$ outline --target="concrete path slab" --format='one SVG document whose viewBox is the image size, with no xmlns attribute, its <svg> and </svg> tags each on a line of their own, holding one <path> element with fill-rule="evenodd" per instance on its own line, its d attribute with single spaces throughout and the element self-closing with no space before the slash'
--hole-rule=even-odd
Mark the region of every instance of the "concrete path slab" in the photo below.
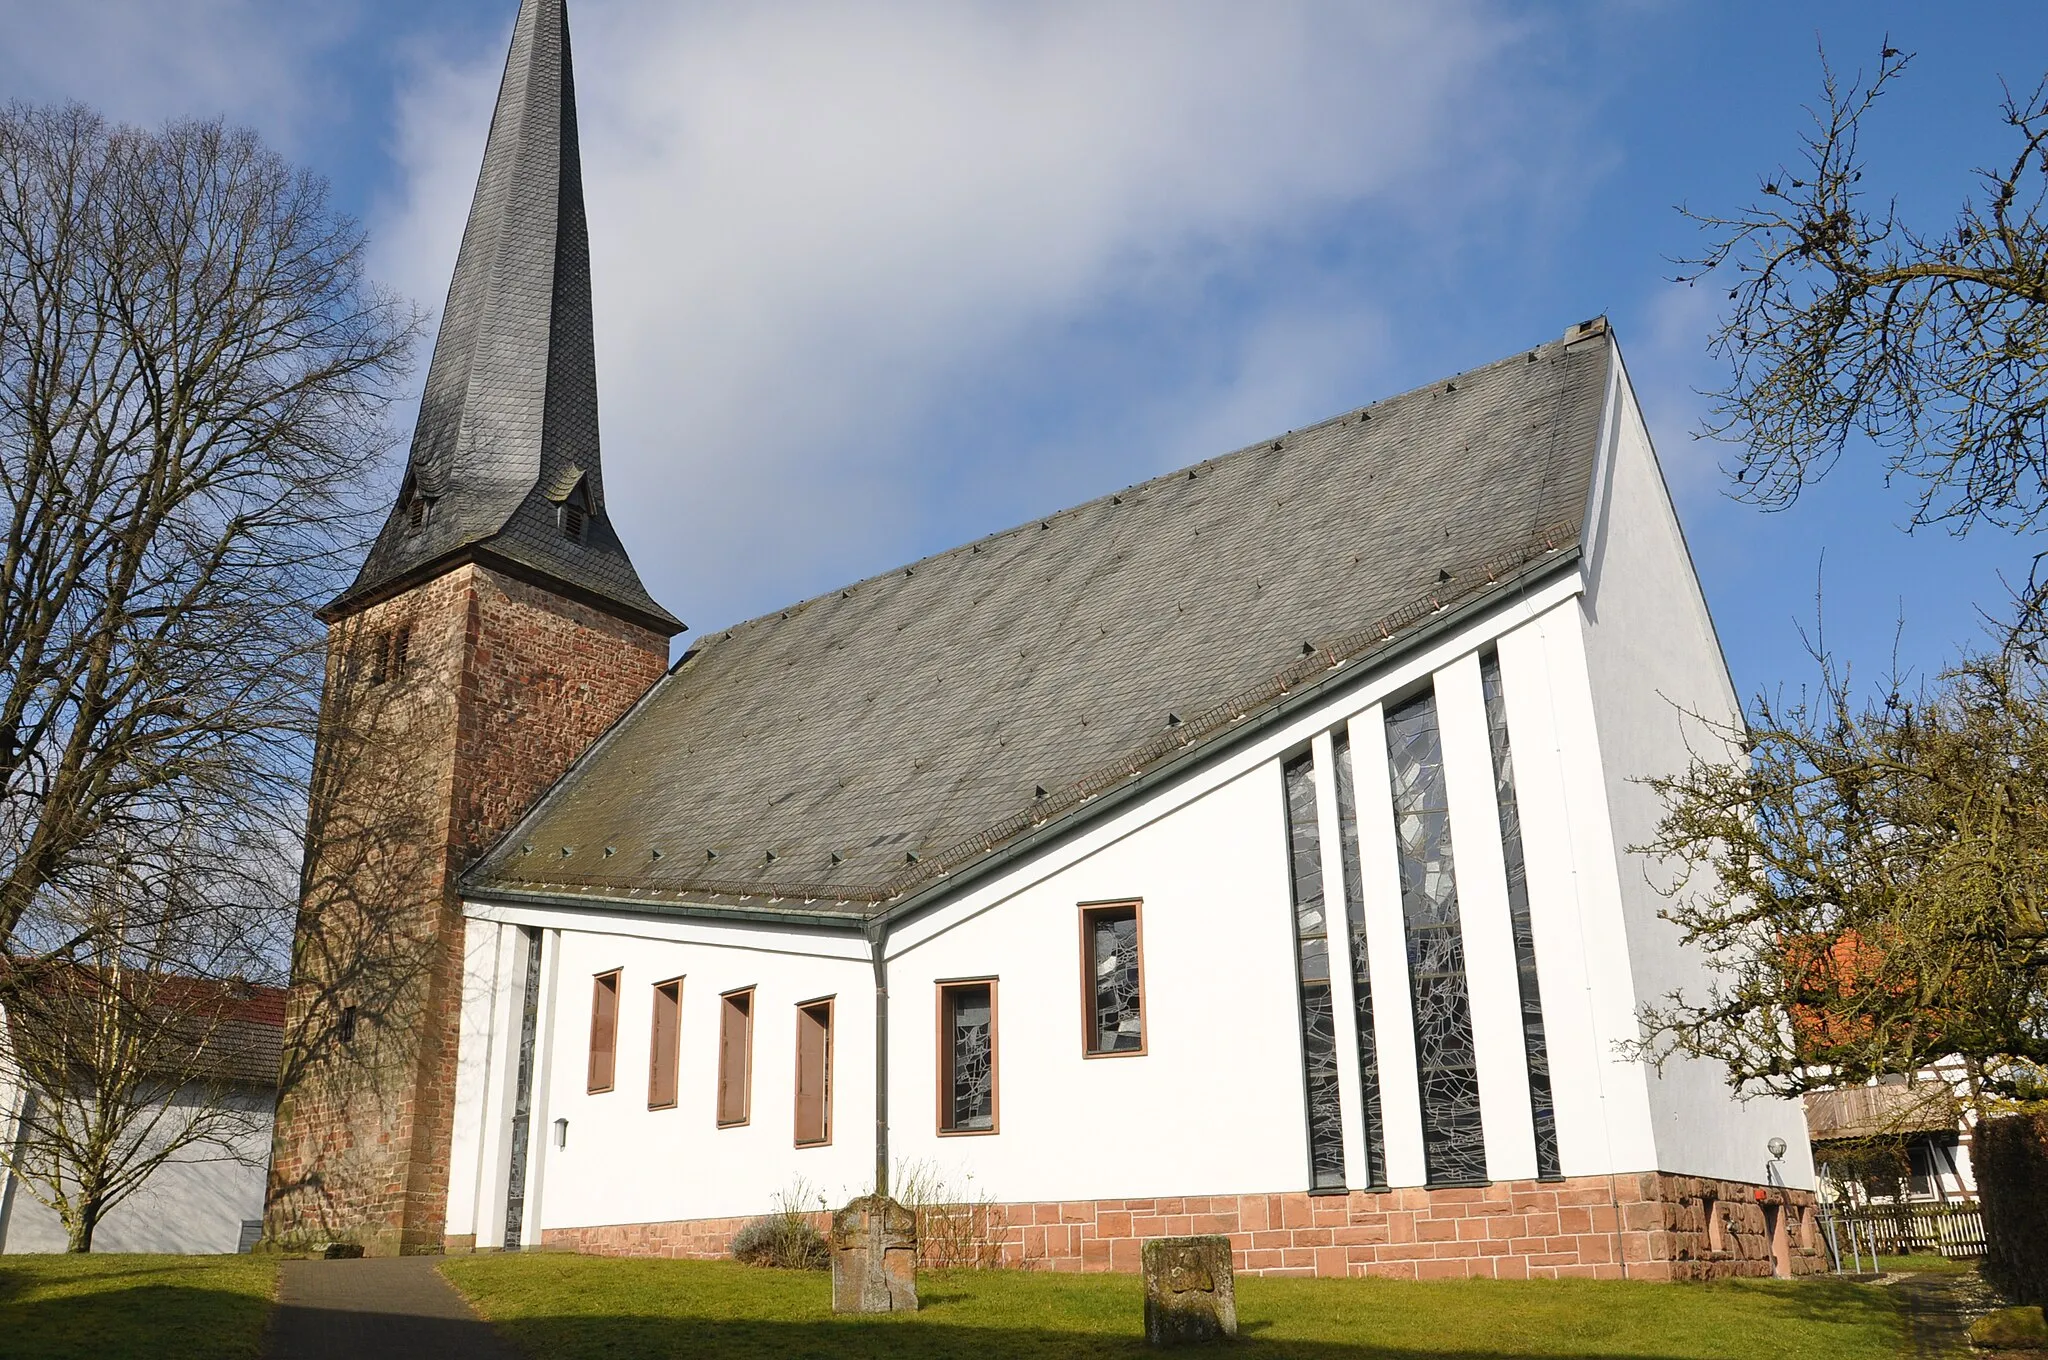
<svg viewBox="0 0 2048 1360">
<path fill-rule="evenodd" d="M 344 1260 L 301 1260 L 282 1263 L 278 1303 L 267 1332 L 264 1353 L 268 1360 L 517 1360 L 517 1356 L 438 1273 L 432 1256 Z"/>
</svg>

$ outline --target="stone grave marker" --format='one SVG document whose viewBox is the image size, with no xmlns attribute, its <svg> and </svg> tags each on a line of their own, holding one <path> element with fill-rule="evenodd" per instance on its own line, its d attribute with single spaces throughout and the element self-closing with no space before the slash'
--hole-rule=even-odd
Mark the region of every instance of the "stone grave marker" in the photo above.
<svg viewBox="0 0 2048 1360">
<path fill-rule="evenodd" d="M 1229 1239 L 1221 1234 L 1150 1239 L 1142 1245 L 1142 1261 L 1145 1291 L 1144 1327 L 1149 1344 L 1161 1347 L 1220 1341 L 1237 1336 L 1232 1257 Z"/>
<path fill-rule="evenodd" d="M 833 1215 L 830 1239 L 834 1313 L 909 1311 L 918 1309 L 915 1279 L 917 1250 L 916 1213 L 884 1195 L 869 1195 L 854 1200 Z"/>
</svg>

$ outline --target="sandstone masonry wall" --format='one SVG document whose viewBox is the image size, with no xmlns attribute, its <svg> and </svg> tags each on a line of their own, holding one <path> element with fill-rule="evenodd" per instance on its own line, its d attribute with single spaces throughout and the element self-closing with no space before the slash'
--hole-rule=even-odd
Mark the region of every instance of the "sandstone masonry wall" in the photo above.
<svg viewBox="0 0 2048 1360">
<path fill-rule="evenodd" d="M 1292 1193 L 1012 1204 L 1001 1205 L 1005 1265 L 1063 1271 L 1139 1271 L 1142 1242 L 1152 1237 L 1215 1233 L 1230 1237 L 1235 1271 L 1265 1275 L 1510 1279 L 1580 1277 L 1670 1281 L 1813 1273 L 1825 1269 L 1810 1192 L 1656 1173 L 1496 1183 L 1467 1189 L 1408 1189 L 1323 1195 Z M 545 1230 L 542 1245 L 592 1254 L 712 1259 L 727 1255 L 744 1218 L 729 1218 Z M 1776 1242 L 1766 1225 L 1784 1227 Z"/>
<path fill-rule="evenodd" d="M 458 877 L 666 669 L 666 638 L 480 565 L 467 564 L 333 625 L 316 769 L 265 1233 L 274 1242 L 349 1239 L 378 1254 L 442 1249 L 452 1123 L 462 941 Z"/>
</svg>

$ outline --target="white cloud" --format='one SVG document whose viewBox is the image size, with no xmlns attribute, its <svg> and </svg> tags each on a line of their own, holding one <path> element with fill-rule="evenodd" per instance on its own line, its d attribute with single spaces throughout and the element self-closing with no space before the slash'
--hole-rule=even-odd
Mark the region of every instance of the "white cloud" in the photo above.
<svg viewBox="0 0 2048 1360">
<path fill-rule="evenodd" d="M 1060 361 L 1066 328 L 1111 315 L 1143 349 L 1178 344 L 1174 329 L 1219 281 L 1242 281 L 1365 211 L 1427 228 L 1445 249 L 1501 183 L 1547 175 L 1529 96 L 1509 59 L 1528 35 L 1520 23 L 1480 4 L 879 4 L 683 5 L 580 0 L 572 7 L 586 182 L 592 224 L 607 465 L 614 514 L 658 596 L 702 625 L 996 526 L 993 522 L 929 525 L 934 483 L 987 482 L 966 499 L 1016 518 L 1057 505 L 1038 489 L 1087 494 L 1159 468 L 1154 455 L 1109 450 L 1109 433 L 1194 458 L 1379 393 L 1360 383 L 1388 328 L 1371 299 L 1248 287 L 1241 325 L 1197 388 L 1152 375 L 1102 432 L 1075 434 L 1042 410 L 1044 430 L 992 434 L 977 448 L 934 413 L 1025 363 Z M 383 278 L 435 305 L 445 291 L 504 53 L 496 44 L 460 63 L 419 57 L 400 95 L 397 192 L 374 218 Z M 1075 462 L 1112 464 L 1086 486 Z M 976 464 L 1001 449 L 1024 461 Z"/>
<path fill-rule="evenodd" d="M 299 133 L 348 93 L 322 67 L 319 57 L 355 25 L 357 0 L 324 0 L 319 4 L 281 4 L 265 0 L 0 0 L 0 87 L 10 97 L 41 101 L 81 99 L 115 119 L 151 125 L 172 117 L 221 115 L 257 126 L 286 151 L 296 151 Z"/>
</svg>

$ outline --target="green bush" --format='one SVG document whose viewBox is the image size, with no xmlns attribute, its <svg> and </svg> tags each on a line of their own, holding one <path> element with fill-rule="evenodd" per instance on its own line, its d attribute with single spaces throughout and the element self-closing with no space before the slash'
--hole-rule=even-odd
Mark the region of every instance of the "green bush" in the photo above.
<svg viewBox="0 0 2048 1360">
<path fill-rule="evenodd" d="M 2048 1350 L 2048 1323 L 2040 1307 L 2013 1307 L 1984 1316 L 1972 1323 L 1968 1335 L 1972 1346 L 1986 1349 L 2039 1351 Z"/>
<path fill-rule="evenodd" d="M 1976 1129 L 1972 1152 L 1981 1197 L 1987 1247 L 1981 1271 L 1984 1279 L 2017 1304 L 2048 1305 L 2048 1116 L 2039 1112 L 1986 1119 Z"/>
<path fill-rule="evenodd" d="M 752 1265 L 804 1270 L 825 1269 L 829 1264 L 829 1248 L 824 1238 L 802 1213 L 786 1210 L 751 1220 L 735 1236 L 731 1252 L 738 1261 Z"/>
</svg>

